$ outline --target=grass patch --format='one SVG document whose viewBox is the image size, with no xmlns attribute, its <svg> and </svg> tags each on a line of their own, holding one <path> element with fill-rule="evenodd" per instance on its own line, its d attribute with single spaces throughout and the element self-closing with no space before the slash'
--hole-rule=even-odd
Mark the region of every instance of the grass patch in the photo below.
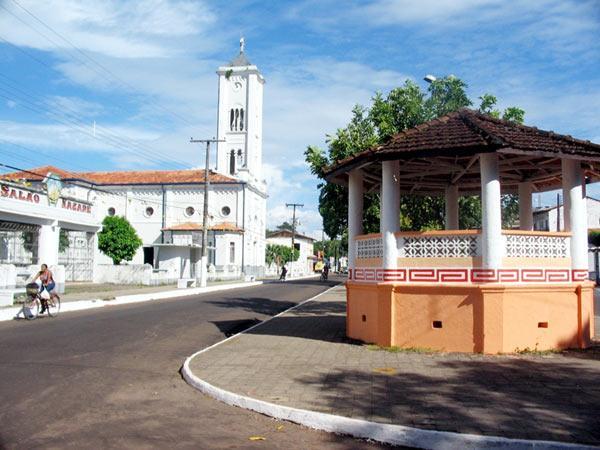
<svg viewBox="0 0 600 450">
<path fill-rule="evenodd" d="M 558 354 L 562 353 L 562 350 L 554 349 L 544 350 L 540 350 L 536 348 L 531 349 L 533 348 L 526 347 L 526 348 L 521 349 L 517 347 L 513 353 L 521 355 L 544 356 Z"/>
<path fill-rule="evenodd" d="M 365 346 L 367 350 L 376 351 L 385 351 L 391 353 L 411 353 L 426 354 L 435 353 L 436 351 L 432 349 L 428 348 L 420 347 L 406 347 L 388 346 L 390 347 L 375 345 L 377 344 L 366 344 Z"/>
</svg>

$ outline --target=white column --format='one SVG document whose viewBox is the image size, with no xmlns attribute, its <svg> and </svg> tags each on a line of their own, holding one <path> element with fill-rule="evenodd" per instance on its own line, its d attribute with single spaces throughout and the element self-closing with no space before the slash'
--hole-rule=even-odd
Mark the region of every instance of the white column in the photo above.
<svg viewBox="0 0 600 450">
<path fill-rule="evenodd" d="M 445 194 L 445 230 L 459 230 L 459 204 L 458 185 L 451 185 L 446 187 Z"/>
<path fill-rule="evenodd" d="M 395 233 L 400 231 L 400 184 L 399 161 L 384 161 L 382 164 L 382 170 L 381 215 L 381 229 L 383 248 L 383 268 L 392 269 L 397 268 L 397 243 Z"/>
<path fill-rule="evenodd" d="M 584 192 L 584 179 L 580 161 L 567 159 L 562 159 L 562 168 L 564 203 L 564 213 L 565 231 L 570 231 L 572 235 L 570 241 L 570 245 L 572 264 L 572 269 L 577 270 L 588 270 L 587 217 L 587 207 Z"/>
<path fill-rule="evenodd" d="M 361 169 L 355 169 L 349 173 L 348 206 L 348 267 L 353 270 L 355 266 L 356 250 L 356 246 L 355 237 L 363 233 L 362 225 L 363 213 L 363 175 Z"/>
<path fill-rule="evenodd" d="M 55 265 L 58 263 L 59 241 L 60 228 L 56 222 L 51 224 L 45 224 L 40 226 L 38 237 L 38 264 L 45 264 L 49 266 Z"/>
<path fill-rule="evenodd" d="M 498 157 L 496 153 L 486 153 L 480 155 L 481 188 L 482 214 L 482 236 L 483 268 L 497 269 L 501 267 L 502 259 L 504 252 L 504 245 L 502 237 L 501 220 L 501 197 L 498 162 Z"/>
<path fill-rule="evenodd" d="M 533 230 L 533 221 L 532 198 L 532 182 L 525 181 L 518 184 L 519 217 L 520 227 L 521 230 Z"/>
</svg>

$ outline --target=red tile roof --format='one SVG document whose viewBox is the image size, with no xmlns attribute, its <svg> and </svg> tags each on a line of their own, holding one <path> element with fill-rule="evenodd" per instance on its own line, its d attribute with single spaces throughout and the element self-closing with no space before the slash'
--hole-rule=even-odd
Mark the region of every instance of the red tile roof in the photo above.
<svg viewBox="0 0 600 450">
<path fill-rule="evenodd" d="M 169 227 L 163 228 L 163 231 L 202 231 L 202 224 L 194 222 L 187 222 L 178 224 Z M 212 231 L 218 231 L 241 232 L 245 231 L 242 228 L 238 227 L 233 223 L 229 222 L 222 222 L 222 223 L 211 225 L 208 229 Z"/>
<path fill-rule="evenodd" d="M 70 180 L 77 179 L 86 181 L 96 185 L 119 185 L 152 184 L 188 184 L 204 183 L 205 179 L 204 173 L 204 169 L 178 170 L 156 170 L 134 171 L 80 172 L 70 172 L 51 166 L 44 166 L 23 171 L 10 173 L 2 176 L 3 178 L 12 180 L 23 179 L 34 181 L 40 181 L 46 176 L 48 172 L 52 172 L 58 175 L 62 178 Z M 210 171 L 208 180 L 212 183 L 234 183 L 238 181 L 227 176 Z"/>
<path fill-rule="evenodd" d="M 282 237 L 290 237 L 291 239 L 292 233 L 292 232 L 288 230 L 277 230 L 279 231 L 275 231 L 268 233 L 267 238 L 267 239 L 271 238 Z M 312 241 L 316 241 L 317 240 L 313 238 L 296 232 L 295 235 L 296 238 L 299 238 Z"/>
<path fill-rule="evenodd" d="M 532 127 L 517 124 L 467 109 L 462 109 L 397 134 L 387 143 L 367 150 L 335 163 L 325 170 L 329 179 L 346 172 L 367 162 L 394 159 L 435 156 L 462 156 L 505 149 L 511 149 L 534 153 L 543 152 L 560 157 L 561 154 L 600 158 L 600 145 Z"/>
</svg>

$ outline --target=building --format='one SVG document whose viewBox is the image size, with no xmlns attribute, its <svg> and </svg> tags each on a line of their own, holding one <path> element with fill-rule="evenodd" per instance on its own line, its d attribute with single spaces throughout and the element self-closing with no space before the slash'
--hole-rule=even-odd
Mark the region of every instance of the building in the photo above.
<svg viewBox="0 0 600 450">
<path fill-rule="evenodd" d="M 127 217 L 144 243 L 132 260 L 131 265 L 149 264 L 166 279 L 198 278 L 201 252 L 205 178 L 204 169 L 91 172 L 68 172 L 57 167 L 47 166 L 5 175 L 7 195 L 0 197 L 0 230 L 4 235 L 19 226 L 34 225 L 31 229 L 39 246 L 37 252 L 23 252 L 23 242 L 13 239 L 5 248 L 1 262 L 17 264 L 45 262 L 50 265 L 69 264 L 74 267 L 90 267 L 85 271 L 66 275 L 67 280 L 94 280 L 112 261 L 98 251 L 95 233 L 104 217 L 117 215 Z M 239 54 L 228 64 L 218 68 L 218 139 L 216 169 L 209 171 L 209 192 L 208 197 L 209 273 L 211 278 L 236 278 L 245 275 L 260 276 L 264 274 L 266 217 L 266 183 L 262 176 L 262 102 L 264 79 L 256 66 L 251 64 L 245 54 L 242 39 Z M 60 229 L 78 232 L 76 239 L 81 249 L 67 260 L 58 253 Z M 39 207 L 46 201 L 45 193 L 48 178 L 60 184 L 58 206 Z M 79 209 L 66 211 L 61 210 L 63 202 Z M 25 201 L 30 194 L 39 202 Z M 13 199 L 12 189 L 18 189 L 19 194 Z M 78 245 L 68 246 L 70 252 Z M 56 216 L 56 211 L 65 212 Z"/>
<path fill-rule="evenodd" d="M 587 203 L 584 193 L 586 183 L 599 181 L 600 145 L 499 119 L 467 109 L 461 109 L 393 136 L 387 143 L 337 162 L 326 170 L 326 178 L 331 182 L 348 186 L 348 206 L 349 278 L 347 284 L 347 337 L 384 346 L 417 347 L 448 351 L 495 353 L 513 352 L 527 348 L 538 350 L 588 347 L 594 335 L 594 284 L 588 280 Z M 400 232 L 400 197 L 407 194 L 444 196 L 446 230 Z M 567 232 L 533 230 L 532 193 L 561 189 L 566 200 Z M 482 202 L 482 229 L 460 230 L 458 218 L 460 195 L 472 195 L 479 190 Z M 363 234 L 363 194 L 380 190 L 380 233 Z M 501 229 L 501 192 L 518 194 L 520 230 Z"/>
<path fill-rule="evenodd" d="M 290 277 L 295 277 L 308 275 L 313 273 L 314 255 L 314 245 L 315 239 L 295 232 L 294 239 L 294 246 L 299 252 L 299 256 L 298 260 L 292 263 L 286 265 Z M 279 230 L 268 234 L 266 241 L 267 245 L 280 245 L 292 247 L 292 232 L 288 230 Z M 274 264 L 267 268 L 268 275 L 277 275 L 277 268 Z"/>
<path fill-rule="evenodd" d="M 533 213 L 534 221 L 534 230 L 547 231 L 564 231 L 565 225 L 564 206 L 560 205 L 559 207 L 555 206 L 536 209 Z M 588 229 L 595 229 L 600 228 L 600 200 L 588 196 L 586 197 L 587 219 L 587 223 Z"/>
</svg>

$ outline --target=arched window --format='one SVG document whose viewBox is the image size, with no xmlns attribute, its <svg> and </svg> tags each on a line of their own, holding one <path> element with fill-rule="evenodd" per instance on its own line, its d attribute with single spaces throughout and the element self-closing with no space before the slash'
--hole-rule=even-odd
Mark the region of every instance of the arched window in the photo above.
<svg viewBox="0 0 600 450">
<path fill-rule="evenodd" d="M 235 157 L 235 151 L 233 150 L 231 150 L 230 155 L 230 160 L 229 164 L 230 166 L 229 170 L 231 175 L 234 175 L 235 173 L 235 162 L 236 164 Z"/>
<path fill-rule="evenodd" d="M 239 127 L 240 131 L 243 131 L 244 129 L 244 110 L 242 107 L 240 110 L 240 118 Z"/>
<path fill-rule="evenodd" d="M 238 130 L 239 116 L 239 109 L 236 108 L 235 111 L 234 129 L 235 130 L 237 131 Z"/>
<path fill-rule="evenodd" d="M 243 159 L 243 154 L 241 149 L 238 149 L 237 152 L 237 167 L 244 167 L 245 165 Z"/>
<path fill-rule="evenodd" d="M 230 130 L 233 131 L 234 129 L 234 111 L 233 107 L 230 111 Z"/>
<path fill-rule="evenodd" d="M 234 242 L 230 242 L 229 251 L 229 258 L 230 264 L 235 264 L 235 244 Z"/>
<path fill-rule="evenodd" d="M 243 167 L 246 168 L 248 167 L 248 150 L 247 147 L 244 151 L 244 156 L 243 160 L 244 162 Z"/>
</svg>

